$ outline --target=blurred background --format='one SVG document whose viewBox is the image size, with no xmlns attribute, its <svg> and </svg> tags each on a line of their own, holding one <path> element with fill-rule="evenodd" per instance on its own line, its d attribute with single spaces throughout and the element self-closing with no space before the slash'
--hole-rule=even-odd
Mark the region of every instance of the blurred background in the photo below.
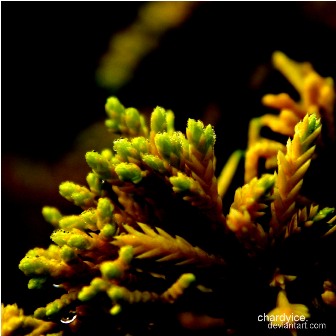
<svg viewBox="0 0 336 336">
<path fill-rule="evenodd" d="M 18 268 L 18 264 L 28 250 L 36 246 L 47 247 L 52 227 L 42 219 L 41 210 L 44 205 L 57 206 L 65 215 L 78 211 L 58 195 L 58 186 L 62 181 L 71 180 L 84 185 L 88 170 L 84 157 L 86 151 L 112 145 L 112 139 L 103 126 L 105 117 L 104 104 L 109 95 L 116 95 L 126 107 L 135 107 L 143 113 L 149 113 L 158 105 L 175 112 L 177 130 L 184 131 L 189 116 L 214 125 L 217 138 L 215 149 L 219 171 L 233 150 L 246 148 L 247 125 L 251 118 L 266 113 L 260 102 L 263 93 L 289 92 L 295 97 L 296 93 L 271 65 L 272 51 L 281 50 L 294 60 L 311 62 L 320 75 L 336 78 L 336 4 L 332 2 L 122 2 L 2 2 L 2 57 L 1 170 L 1 213 L 2 255 L 1 301 L 6 304 L 16 302 L 29 312 L 31 301 L 35 307 L 46 303 L 45 293 L 27 290 L 28 280 Z"/>
</svg>

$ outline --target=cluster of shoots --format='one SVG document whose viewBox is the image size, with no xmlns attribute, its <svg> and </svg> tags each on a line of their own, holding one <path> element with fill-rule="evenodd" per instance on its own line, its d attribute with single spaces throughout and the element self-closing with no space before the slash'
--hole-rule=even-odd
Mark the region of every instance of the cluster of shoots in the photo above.
<svg viewBox="0 0 336 336">
<path fill-rule="evenodd" d="M 192 333 L 244 335 L 254 329 L 260 336 L 269 332 L 266 322 L 261 324 L 257 317 L 263 315 L 278 322 L 277 327 L 285 329 L 285 323 L 275 317 L 298 315 L 326 324 L 336 312 L 336 288 L 335 247 L 331 242 L 335 235 L 334 204 L 319 204 L 302 192 L 306 174 L 313 160 L 318 160 L 318 148 L 323 142 L 321 131 L 324 127 L 329 140 L 334 140 L 333 118 L 335 95 L 332 79 L 319 76 L 309 63 L 296 63 L 280 52 L 274 52 L 273 64 L 294 85 L 301 97 L 296 102 L 287 94 L 266 95 L 262 100 L 266 106 L 279 110 L 281 114 L 267 114 L 251 121 L 247 149 L 234 152 L 220 174 L 216 177 L 215 132 L 214 127 L 189 118 L 185 133 L 174 129 L 174 112 L 160 107 L 154 109 L 149 120 L 135 108 L 127 108 L 115 97 L 109 97 L 105 105 L 107 116 L 106 127 L 117 136 L 109 149 L 87 152 L 85 159 L 91 169 L 85 186 L 67 180 L 58 188 L 61 195 L 80 209 L 77 214 L 65 214 L 51 206 L 43 207 L 43 217 L 54 227 L 49 248 L 37 247 L 29 251 L 19 264 L 20 270 L 29 277 L 28 287 L 32 290 L 55 287 L 55 300 L 27 315 L 15 304 L 2 307 L 2 335 L 91 335 L 97 333 L 120 335 L 179 335 Z M 236 189 L 228 214 L 223 212 L 223 198 L 241 160 L 245 164 L 244 184 Z M 262 126 L 288 137 L 287 144 L 261 137 Z M 286 331 L 293 335 L 302 332 L 293 326 Z"/>
</svg>

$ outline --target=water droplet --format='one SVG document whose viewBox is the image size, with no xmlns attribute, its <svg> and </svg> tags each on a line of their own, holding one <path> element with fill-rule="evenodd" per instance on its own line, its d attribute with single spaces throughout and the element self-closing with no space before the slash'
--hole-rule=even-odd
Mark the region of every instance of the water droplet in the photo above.
<svg viewBox="0 0 336 336">
<path fill-rule="evenodd" d="M 76 313 L 74 312 L 76 311 L 70 311 L 68 315 L 68 316 L 61 318 L 61 320 L 60 321 L 65 324 L 69 324 L 73 322 L 77 317 Z"/>
<path fill-rule="evenodd" d="M 61 284 L 53 284 L 53 287 L 57 288 L 61 288 L 64 286 Z"/>
</svg>

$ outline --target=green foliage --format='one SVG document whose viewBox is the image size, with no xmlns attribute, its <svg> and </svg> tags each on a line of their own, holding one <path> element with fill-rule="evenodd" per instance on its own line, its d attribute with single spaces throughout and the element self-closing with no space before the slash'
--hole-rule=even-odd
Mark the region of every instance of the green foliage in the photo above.
<svg viewBox="0 0 336 336">
<path fill-rule="evenodd" d="M 51 235 L 52 244 L 47 248 L 35 248 L 29 251 L 19 264 L 20 270 L 30 278 L 28 286 L 31 290 L 57 284 L 63 295 L 35 311 L 33 318 L 43 322 L 43 328 L 63 335 L 63 330 L 57 322 L 64 313 L 74 312 L 75 318 L 69 322 L 66 334 L 85 333 L 86 321 L 97 329 L 97 320 L 106 334 L 131 334 L 128 323 L 139 320 L 139 333 L 155 325 L 157 334 L 164 334 L 164 326 L 172 321 L 177 335 L 183 334 L 188 328 L 198 329 L 201 320 L 205 321 L 201 328 L 223 327 L 223 334 L 232 332 L 240 336 L 247 313 L 253 316 L 266 313 L 259 309 L 268 309 L 270 316 L 300 308 L 308 317 L 321 307 L 326 311 L 336 306 L 334 281 L 336 276 L 334 268 L 330 266 L 332 258 L 321 247 L 335 232 L 334 206 L 320 206 L 302 194 L 303 178 L 314 156 L 322 124 L 317 115 L 308 113 L 290 130 L 284 119 L 265 118 L 252 123 L 252 131 L 266 120 L 273 129 L 293 134 L 285 146 L 262 140 L 253 134 L 245 165 L 251 171 L 244 185 L 236 189 L 233 202 L 227 214 L 223 212 L 223 198 L 230 182 L 222 179 L 231 179 L 245 151 L 238 150 L 230 158 L 218 181 L 215 172 L 216 159 L 214 152 L 216 138 L 214 127 L 189 118 L 185 134 L 174 129 L 174 112 L 157 106 L 148 119 L 135 108 L 125 108 L 116 97 L 109 97 L 105 106 L 107 114 L 106 126 L 116 137 L 111 146 L 98 153 L 94 151 L 86 153 L 85 160 L 92 170 L 87 176 L 87 187 L 68 181 L 61 183 L 59 193 L 82 210 L 76 214 L 63 215 L 58 209 L 48 206 L 43 208 L 42 215 L 55 229 Z M 300 300 L 306 295 L 299 287 L 310 289 L 304 304 L 291 304 L 287 298 L 286 291 Z M 259 164 L 257 154 L 262 156 L 269 171 L 276 163 L 276 168 L 270 173 L 265 169 L 258 176 Z M 310 246 L 320 249 L 318 257 L 311 258 Z M 16 307 L 7 307 L 9 314 L 18 314 Z M 292 264 L 295 258 L 304 260 L 303 265 Z M 274 308 L 276 290 L 280 298 Z M 279 102 L 272 96 L 269 100 Z"/>
<path fill-rule="evenodd" d="M 215 134 L 213 129 L 211 125 L 205 127 L 201 121 L 196 121 L 192 119 L 188 119 L 188 125 L 186 133 L 188 139 L 191 145 L 192 145 L 200 152 L 205 155 L 209 149 L 213 147 L 215 143 Z"/>
<path fill-rule="evenodd" d="M 150 126 L 151 131 L 155 133 L 155 134 L 161 132 L 166 132 L 167 130 L 167 114 L 164 108 L 160 107 L 156 107 L 152 113 L 151 115 Z"/>
<path fill-rule="evenodd" d="M 71 201 L 76 205 L 82 207 L 89 207 L 94 205 L 94 200 L 95 194 L 91 192 L 87 188 L 68 181 L 69 182 L 64 182 L 60 184 L 59 190 L 60 194 L 65 198 L 70 201 Z"/>
<path fill-rule="evenodd" d="M 105 123 L 108 129 L 115 133 L 128 134 L 132 136 L 147 135 L 148 131 L 146 126 L 144 117 L 134 108 L 125 108 L 119 101 L 116 97 L 110 97 L 107 101 L 105 108 L 107 114 L 109 118 Z"/>
<path fill-rule="evenodd" d="M 98 176 L 95 176 L 101 179 L 109 179 L 113 177 L 113 165 L 111 161 L 103 155 L 93 151 L 91 152 L 86 153 L 86 161 L 88 164 L 92 169 Z M 89 180 L 93 182 L 90 183 L 96 183 L 93 185 L 97 185 L 97 181 L 91 179 L 94 177 L 90 177 Z"/>
<path fill-rule="evenodd" d="M 57 227 L 62 216 L 60 212 L 57 208 L 51 207 L 46 207 L 48 206 L 42 208 L 42 214 L 44 218 L 44 219 L 55 227 Z"/>
<path fill-rule="evenodd" d="M 132 182 L 136 184 L 140 182 L 142 179 L 142 175 L 143 175 L 141 170 L 136 164 L 132 163 L 128 163 L 122 162 L 115 167 L 115 170 L 118 176 L 121 181 L 128 181 Z"/>
</svg>

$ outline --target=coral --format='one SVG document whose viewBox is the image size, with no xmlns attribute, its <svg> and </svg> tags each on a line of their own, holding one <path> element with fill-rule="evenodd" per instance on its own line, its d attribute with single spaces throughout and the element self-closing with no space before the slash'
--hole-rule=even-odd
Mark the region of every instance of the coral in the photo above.
<svg viewBox="0 0 336 336">
<path fill-rule="evenodd" d="M 67 180 L 59 186 L 59 193 L 81 210 L 74 214 L 63 214 L 51 205 L 43 208 L 42 215 L 54 228 L 51 238 L 53 243 L 47 248 L 37 247 L 29 251 L 19 264 L 20 270 L 30 278 L 28 285 L 29 289 L 54 288 L 55 300 L 35 310 L 33 316 L 27 316 L 14 304 L 2 308 L 2 335 L 89 335 L 101 332 L 119 335 L 168 335 L 204 331 L 208 334 L 246 335 L 254 327 L 260 335 L 268 333 L 268 326 L 256 317 L 265 315 L 267 321 L 276 321 L 279 316 L 289 317 L 296 315 L 329 325 L 335 315 L 335 295 L 336 271 L 334 262 L 335 248 L 333 244 L 335 228 L 334 204 L 321 204 L 304 193 L 306 178 L 312 162 L 319 160 L 319 148 L 324 148 L 334 141 L 333 119 L 335 96 L 332 79 L 319 76 L 309 63 L 296 63 L 278 51 L 272 56 L 275 67 L 282 72 L 299 92 L 301 99 L 297 103 L 286 94 L 263 96 L 264 105 L 281 110 L 279 114 L 267 114 L 250 121 L 248 149 L 235 151 L 220 174 L 216 177 L 215 132 L 213 127 L 189 118 L 185 134 L 174 129 L 174 112 L 160 107 L 155 108 L 149 120 L 135 108 L 125 108 L 116 97 L 109 97 L 105 107 L 107 115 L 106 126 L 109 131 L 119 137 L 107 148 L 99 152 L 89 151 L 85 157 L 91 171 L 87 176 L 87 187 Z M 224 213 L 222 201 L 240 161 L 245 156 L 245 184 L 237 188 L 228 214 Z M 265 126 L 289 138 L 286 144 L 261 136 L 261 129 Z M 294 335 L 305 331 L 293 326 L 287 330 Z M 284 329 L 285 321 L 273 325 Z"/>
</svg>

